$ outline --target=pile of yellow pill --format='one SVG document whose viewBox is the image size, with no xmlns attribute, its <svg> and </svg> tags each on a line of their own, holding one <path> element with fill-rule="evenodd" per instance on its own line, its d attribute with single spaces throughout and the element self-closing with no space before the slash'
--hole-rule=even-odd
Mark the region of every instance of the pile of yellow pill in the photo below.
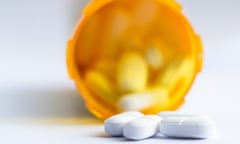
<svg viewBox="0 0 240 144">
<path fill-rule="evenodd" d="M 78 75 L 76 79 L 78 87 L 86 102 L 87 107 L 96 115 L 103 118 L 123 111 L 135 110 L 147 113 L 152 113 L 161 111 L 174 109 L 181 105 L 184 96 L 193 82 L 195 76 L 196 66 L 195 56 L 196 51 L 192 50 L 190 44 L 185 42 L 189 40 L 187 34 L 181 27 L 185 24 L 181 24 L 175 13 L 171 10 L 155 1 L 143 0 L 134 0 L 135 2 L 127 0 L 119 0 L 107 5 L 85 18 L 80 27 L 77 37 L 76 50 L 74 51 L 75 59 Z"/>
<path fill-rule="evenodd" d="M 165 66 L 164 59 L 161 55 L 161 51 L 157 48 L 152 48 L 146 49 L 145 54 L 141 54 L 140 52 L 132 50 L 127 51 L 120 55 L 117 59 L 111 60 L 98 60 L 89 67 L 84 73 L 84 80 L 91 93 L 98 99 L 99 99 L 108 105 L 110 105 L 120 111 L 139 110 L 143 110 L 153 106 L 156 106 L 164 108 L 169 102 L 170 97 L 169 94 L 176 86 L 174 82 L 178 83 L 178 79 L 184 78 L 184 73 L 189 69 L 191 65 L 191 61 L 187 59 L 183 61 L 178 59 L 174 60 L 168 64 L 167 69 L 163 67 Z M 154 79 L 149 77 L 152 75 L 155 75 Z M 153 72 L 155 71 L 160 71 L 157 73 Z M 176 67 L 180 67 L 177 70 Z"/>
</svg>

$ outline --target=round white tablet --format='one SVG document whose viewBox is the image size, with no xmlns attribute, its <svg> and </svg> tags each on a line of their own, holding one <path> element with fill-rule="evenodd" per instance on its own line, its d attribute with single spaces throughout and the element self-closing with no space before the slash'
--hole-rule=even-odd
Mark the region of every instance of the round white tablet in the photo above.
<svg viewBox="0 0 240 144">
<path fill-rule="evenodd" d="M 127 112 L 121 113 L 117 115 L 115 115 L 105 120 L 104 123 L 105 132 L 112 136 L 122 136 L 123 132 L 122 133 L 123 129 L 122 131 L 124 125 L 128 122 L 139 117 L 143 116 L 143 114 L 139 112 L 131 111 Z"/>
<path fill-rule="evenodd" d="M 154 115 L 146 115 L 148 116 L 143 116 L 133 120 L 129 122 L 125 125 L 123 129 L 123 133 L 124 137 L 125 137 L 132 140 L 140 140 L 148 138 L 153 136 L 159 132 L 159 124 L 161 120 L 162 119 L 158 116 Z"/>
<path fill-rule="evenodd" d="M 162 120 L 159 125 L 159 129 L 162 134 L 169 137 L 184 138 L 194 138 L 205 139 L 210 137 L 215 134 L 216 128 L 215 123 L 211 120 L 205 117 L 199 117 L 195 116 L 197 117 L 167 117 Z"/>
</svg>

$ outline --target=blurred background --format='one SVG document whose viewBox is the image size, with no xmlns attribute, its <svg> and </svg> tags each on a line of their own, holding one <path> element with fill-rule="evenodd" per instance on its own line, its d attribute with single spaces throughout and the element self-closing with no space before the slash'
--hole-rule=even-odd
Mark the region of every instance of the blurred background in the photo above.
<svg viewBox="0 0 240 144">
<path fill-rule="evenodd" d="M 81 10 L 88 1 L 86 0 L 55 0 L 49 1 L 45 0 L 37 1 L 28 0 L 20 1 L 15 0 L 5 1 L 1 0 L 0 3 L 0 59 L 0 118 L 23 117 L 72 117 L 79 116 L 83 108 L 83 102 L 76 91 L 73 83 L 68 78 L 66 66 L 66 45 L 67 41 L 71 36 L 75 26 L 81 17 Z"/>
<path fill-rule="evenodd" d="M 72 81 L 68 78 L 65 59 L 66 53 L 66 42 L 71 36 L 75 26 L 81 17 L 81 10 L 89 0 L 24 0 L 20 1 L 16 0 L 0 0 L 0 119 L 43 118 L 83 118 L 91 116 L 84 107 L 84 102 L 78 94 Z M 199 113 L 205 113 L 214 119 L 220 127 L 220 135 L 231 135 L 227 132 L 237 126 L 240 128 L 238 122 L 240 119 L 239 113 L 240 105 L 240 94 L 239 90 L 240 74 L 240 2 L 237 0 L 193 0 L 178 0 L 183 6 L 184 12 L 192 24 L 196 32 L 202 36 L 204 47 L 204 67 L 203 71 L 197 78 L 191 90 L 187 96 L 185 105 L 180 110 Z"/>
</svg>

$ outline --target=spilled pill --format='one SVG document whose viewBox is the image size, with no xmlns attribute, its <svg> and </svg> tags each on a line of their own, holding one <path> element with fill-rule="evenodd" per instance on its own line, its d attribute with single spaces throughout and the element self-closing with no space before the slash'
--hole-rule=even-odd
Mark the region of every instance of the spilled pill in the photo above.
<svg viewBox="0 0 240 144">
<path fill-rule="evenodd" d="M 132 140 L 140 140 L 145 139 L 151 137 L 155 135 L 159 132 L 159 123 L 161 120 L 161 118 L 155 115 L 147 115 L 135 119 L 127 123 L 123 128 L 123 133 L 124 137 L 125 137 Z"/>
<path fill-rule="evenodd" d="M 128 123 L 130 121 L 142 116 L 143 116 L 143 114 L 139 112 L 131 111 L 127 112 L 126 112 L 115 115 L 105 120 L 104 123 L 105 132 L 112 136 L 122 136 L 123 134 L 123 128 L 127 122 Z"/>
<path fill-rule="evenodd" d="M 212 137 L 216 132 L 216 123 L 207 117 L 208 116 L 189 114 L 185 114 L 177 112 L 165 111 L 167 112 L 162 112 L 162 116 L 156 115 L 143 115 L 142 113 L 133 111 L 128 111 L 111 117 L 104 122 L 105 132 L 112 136 L 123 136 L 130 140 L 141 140 L 152 137 L 159 133 L 169 138 L 178 138 L 201 139 L 206 139 Z"/>
<path fill-rule="evenodd" d="M 163 118 L 159 125 L 159 127 L 160 133 L 164 135 L 169 137 L 184 138 L 190 138 L 205 139 L 210 137 L 215 134 L 216 128 L 215 124 L 213 121 L 206 117 L 193 116 L 189 117 L 178 116 L 176 117 L 169 117 Z"/>
</svg>

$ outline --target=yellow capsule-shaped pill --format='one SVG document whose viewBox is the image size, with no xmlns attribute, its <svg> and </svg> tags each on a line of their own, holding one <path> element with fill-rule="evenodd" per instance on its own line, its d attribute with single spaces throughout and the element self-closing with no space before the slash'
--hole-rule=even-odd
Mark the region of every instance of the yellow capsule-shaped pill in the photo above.
<svg viewBox="0 0 240 144">
<path fill-rule="evenodd" d="M 99 59 L 101 60 L 97 60 L 93 65 L 92 67 L 91 65 L 91 68 L 99 72 L 111 80 L 115 80 L 116 66 L 116 61 L 112 59 Z"/>
<path fill-rule="evenodd" d="M 183 59 L 185 60 L 180 61 L 176 59 L 176 60 L 169 64 L 169 67 L 164 71 L 162 75 L 159 75 L 159 76 L 156 81 L 155 85 L 158 85 L 167 87 L 169 90 L 169 96 L 171 99 L 175 99 L 177 100 L 181 98 L 181 95 L 185 93 L 185 89 L 189 86 L 187 85 L 190 81 L 191 83 L 191 78 L 193 77 L 193 73 L 190 72 L 193 70 L 194 65 L 194 61 L 189 58 Z"/>
<path fill-rule="evenodd" d="M 191 71 L 194 65 L 192 64 L 194 64 L 192 59 L 188 58 L 185 59 L 181 61 L 180 60 L 176 60 L 170 63 L 168 68 L 163 74 L 160 78 L 159 76 L 159 80 L 158 82 L 168 87 L 172 85 L 174 83 L 172 82 L 177 82 L 178 80 L 176 79 L 181 79 L 183 77 L 190 77 L 190 74 L 192 74 L 188 72 Z"/>
<path fill-rule="evenodd" d="M 142 90 L 146 87 L 146 85 L 148 78 L 148 68 L 147 64 L 145 60 L 139 53 L 131 51 L 132 52 L 125 52 L 121 57 L 118 62 L 117 69 L 117 77 L 116 75 L 117 80 L 117 84 L 120 90 L 124 92 L 134 92 Z"/>
<path fill-rule="evenodd" d="M 115 102 L 117 98 L 117 94 L 113 85 L 104 75 L 97 71 L 91 70 L 87 72 L 85 76 L 85 81 L 90 90 L 100 99 L 108 103 L 109 104 L 114 105 Z"/>
<path fill-rule="evenodd" d="M 146 60 L 149 65 L 152 69 L 157 69 L 161 68 L 164 64 L 163 54 L 162 54 L 158 48 L 154 47 L 150 48 L 149 47 L 146 51 Z"/>
<path fill-rule="evenodd" d="M 146 88 L 148 89 L 146 90 L 152 94 L 154 98 L 154 102 L 153 105 L 157 105 L 158 107 L 163 108 L 168 105 L 170 101 L 169 97 L 169 93 L 168 89 L 164 87 L 159 87 L 158 85 L 158 87 Z"/>
</svg>

